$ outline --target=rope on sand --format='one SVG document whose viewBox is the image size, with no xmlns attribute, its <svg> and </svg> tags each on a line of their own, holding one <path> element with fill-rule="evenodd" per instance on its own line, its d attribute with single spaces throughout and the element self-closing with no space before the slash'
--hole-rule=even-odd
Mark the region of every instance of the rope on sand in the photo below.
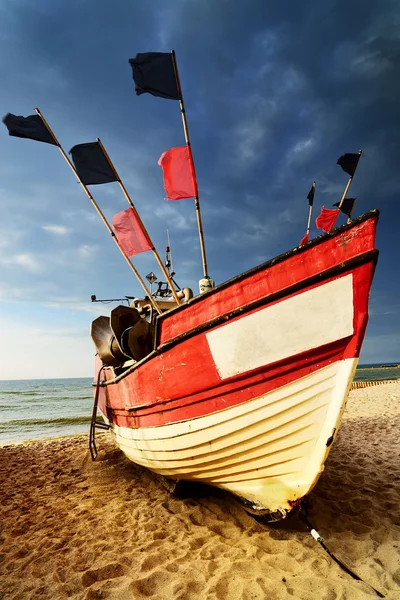
<svg viewBox="0 0 400 600">
<path fill-rule="evenodd" d="M 374 381 L 363 381 L 353 382 L 351 386 L 351 390 L 362 388 L 379 385 L 384 384 L 395 383 L 399 380 L 396 379 L 392 380 L 386 380 L 378 381 L 380 380 Z"/>
<path fill-rule="evenodd" d="M 370 584 L 364 580 L 347 566 L 347 565 L 335 556 L 326 545 L 324 540 L 317 531 L 313 528 L 308 519 L 307 510 L 303 509 L 304 510 L 300 510 L 299 517 L 304 522 L 315 541 L 317 541 L 332 559 L 348 574 L 354 579 L 362 582 L 368 586 L 381 598 L 385 598 L 385 596 L 379 591 Z"/>
</svg>

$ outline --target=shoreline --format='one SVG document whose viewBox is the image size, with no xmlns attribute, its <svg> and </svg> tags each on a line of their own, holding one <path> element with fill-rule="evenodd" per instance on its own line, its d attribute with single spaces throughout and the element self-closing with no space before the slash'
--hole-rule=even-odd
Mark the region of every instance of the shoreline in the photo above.
<svg viewBox="0 0 400 600">
<path fill-rule="evenodd" d="M 392 365 L 372 366 L 357 366 L 357 371 L 364 370 L 383 370 L 400 369 L 400 364 L 395 363 Z"/>
<path fill-rule="evenodd" d="M 254 519 L 226 492 L 198 484 L 185 485 L 183 496 L 173 498 L 149 471 L 128 461 L 116 447 L 107 431 L 96 434 L 99 456 L 95 462 L 91 461 L 86 433 L 7 445 L 0 448 L 0 504 L 2 508 L 0 559 L 0 597 L 5 600 L 99 599 L 173 600 L 315 600 L 341 598 L 360 600 L 378 597 L 366 584 L 353 579 L 337 566 L 315 541 L 295 514 L 287 520 L 268 525 Z M 400 382 L 351 391 L 338 435 L 317 485 L 308 497 L 308 518 L 333 553 L 363 579 L 384 594 L 387 600 L 399 599 L 400 592 L 400 520 L 398 510 L 400 487 L 400 448 L 398 437 L 400 422 Z"/>
<path fill-rule="evenodd" d="M 87 430 L 74 433 L 68 433 L 60 435 L 47 435 L 42 437 L 17 440 L 10 440 L 3 442 L 0 441 L 0 449 L 12 445 L 33 444 L 39 442 L 45 442 L 55 440 L 60 440 L 66 438 L 77 436 L 87 436 L 89 439 L 90 423 L 90 417 L 87 417 Z M 358 380 L 353 380 L 350 389 L 350 391 L 357 389 L 387 384 L 395 384 L 400 382 L 400 377 L 397 379 L 371 380 L 366 381 Z M 4 422 L 3 425 L 6 426 L 8 422 Z"/>
<path fill-rule="evenodd" d="M 60 441 L 67 439 L 78 437 L 86 437 L 89 441 L 89 428 L 87 432 L 83 432 L 69 434 L 58 436 L 51 437 L 35 438 L 17 441 L 13 441 L 5 442 L 0 443 L 0 449 L 17 446 L 30 445 Z"/>
</svg>

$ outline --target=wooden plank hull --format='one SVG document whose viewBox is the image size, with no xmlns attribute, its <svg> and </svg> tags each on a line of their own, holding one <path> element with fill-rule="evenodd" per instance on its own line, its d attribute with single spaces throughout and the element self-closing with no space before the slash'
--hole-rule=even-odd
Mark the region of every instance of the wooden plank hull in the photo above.
<svg viewBox="0 0 400 600">
<path fill-rule="evenodd" d="M 105 420 L 111 424 L 117 443 L 130 459 L 162 475 L 175 479 L 196 480 L 229 490 L 246 501 L 253 509 L 269 513 L 274 518 L 283 517 L 316 484 L 338 428 L 356 366 L 368 318 L 368 298 L 377 256 L 374 243 L 377 214 L 371 213 L 353 224 L 311 243 L 303 249 L 275 259 L 158 318 L 155 352 L 117 379 L 112 367 L 104 369 L 105 383 L 99 405 Z"/>
</svg>

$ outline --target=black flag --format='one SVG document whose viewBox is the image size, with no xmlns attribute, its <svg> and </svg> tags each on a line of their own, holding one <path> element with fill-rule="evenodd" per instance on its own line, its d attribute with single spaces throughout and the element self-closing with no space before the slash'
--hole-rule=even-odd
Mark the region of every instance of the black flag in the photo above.
<svg viewBox="0 0 400 600">
<path fill-rule="evenodd" d="M 360 156 L 360 154 L 346 153 L 340 157 L 337 162 L 342 168 L 346 172 L 353 178 L 355 171 L 357 167 Z"/>
<path fill-rule="evenodd" d="M 27 117 L 19 116 L 9 113 L 3 118 L 3 122 L 7 128 L 10 136 L 30 139 L 43 142 L 54 145 L 58 145 L 57 144 L 43 122 L 39 115 L 32 115 Z"/>
<path fill-rule="evenodd" d="M 356 199 L 357 198 L 345 198 L 340 209 L 343 213 L 351 217 L 354 206 Z M 338 203 L 333 204 L 333 206 L 339 207 L 340 202 L 336 202 Z"/>
<path fill-rule="evenodd" d="M 132 68 L 136 94 L 140 95 L 144 93 L 149 93 L 155 96 L 162 97 L 167 99 L 180 100 L 180 96 L 177 83 L 173 61 L 172 54 L 168 53 L 151 52 L 149 53 L 138 53 L 134 59 L 130 59 L 129 62 Z"/>
<path fill-rule="evenodd" d="M 316 185 L 315 182 L 314 182 L 307 196 L 308 202 L 309 202 L 309 206 L 313 206 L 313 204 L 315 192 Z"/>
<path fill-rule="evenodd" d="M 74 165 L 81 181 L 86 185 L 95 184 L 101 184 L 118 181 L 114 172 L 107 160 L 98 142 L 93 142 L 75 145 L 70 151 Z"/>
</svg>

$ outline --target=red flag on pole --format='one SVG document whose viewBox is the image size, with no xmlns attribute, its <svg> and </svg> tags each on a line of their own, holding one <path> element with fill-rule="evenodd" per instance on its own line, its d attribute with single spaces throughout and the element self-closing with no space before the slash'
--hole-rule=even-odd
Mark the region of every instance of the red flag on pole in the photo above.
<svg viewBox="0 0 400 600">
<path fill-rule="evenodd" d="M 113 228 L 116 234 L 117 239 L 124 252 L 130 257 L 150 250 L 153 248 L 153 244 L 144 230 L 142 225 L 132 208 L 128 208 L 114 216 L 112 222 Z"/>
<path fill-rule="evenodd" d="M 169 149 L 161 155 L 158 164 L 162 167 L 164 176 L 164 185 L 167 195 L 167 200 L 176 200 L 193 197 L 197 197 L 197 184 L 194 176 L 193 163 L 190 147 L 187 146 Z"/>
<path fill-rule="evenodd" d="M 322 206 L 321 213 L 316 220 L 316 226 L 326 232 L 329 232 L 334 226 L 337 218 L 340 212 L 340 209 L 326 209 Z"/>
<path fill-rule="evenodd" d="M 299 246 L 306 244 L 309 240 L 309 233 L 307 232 L 300 242 Z"/>
</svg>

